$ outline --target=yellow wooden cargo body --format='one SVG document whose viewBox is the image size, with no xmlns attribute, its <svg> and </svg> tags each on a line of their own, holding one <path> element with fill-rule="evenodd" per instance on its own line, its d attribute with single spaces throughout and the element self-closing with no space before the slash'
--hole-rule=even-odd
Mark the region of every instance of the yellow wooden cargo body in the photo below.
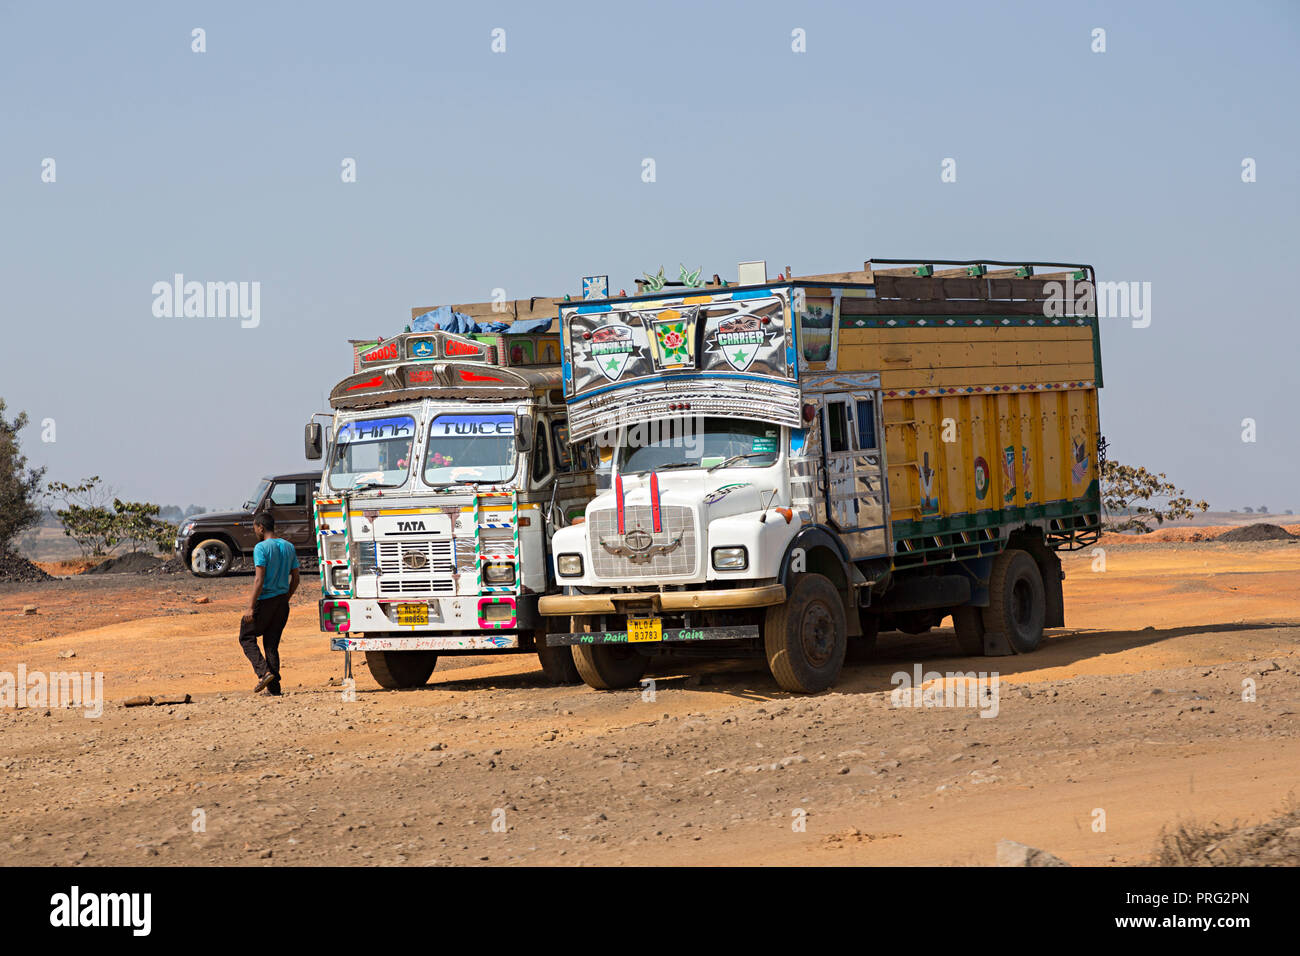
<svg viewBox="0 0 1300 956">
<path fill-rule="evenodd" d="M 1102 380 L 1096 315 L 1052 315 L 1042 302 L 1052 291 L 1053 276 L 1039 276 L 1007 291 L 1026 296 L 1001 308 L 985 299 L 976 314 L 960 315 L 961 306 L 943 296 L 944 277 L 892 279 L 879 272 L 851 276 L 875 284 L 870 291 L 850 286 L 804 287 L 804 296 L 796 296 L 801 372 L 880 370 L 881 406 L 895 564 L 906 565 L 950 555 L 955 545 L 999 537 L 996 528 L 1038 521 L 1050 545 L 1076 547 L 1095 539 L 1099 520 L 1099 430 L 1097 392 Z M 899 286 L 899 301 L 881 300 L 873 293 Z"/>
</svg>

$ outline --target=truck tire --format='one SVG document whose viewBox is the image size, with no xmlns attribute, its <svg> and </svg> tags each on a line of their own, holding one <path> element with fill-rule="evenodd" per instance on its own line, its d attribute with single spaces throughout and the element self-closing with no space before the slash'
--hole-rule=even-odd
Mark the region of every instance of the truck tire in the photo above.
<svg viewBox="0 0 1300 956">
<path fill-rule="evenodd" d="M 381 687 L 388 689 L 402 689 L 422 686 L 426 684 L 436 665 L 438 654 L 433 651 L 365 651 L 365 657 L 367 666 L 372 676 Z"/>
<path fill-rule="evenodd" d="M 956 642 L 962 654 L 968 656 L 983 656 L 985 651 L 984 646 L 984 637 L 985 629 L 981 608 L 967 605 L 953 609 L 952 616 Z"/>
<path fill-rule="evenodd" d="M 861 635 L 847 638 L 845 662 L 861 662 L 869 660 L 874 652 L 880 628 L 880 616 L 862 608 L 860 611 Z"/>
<path fill-rule="evenodd" d="M 218 538 L 202 540 L 192 551 L 190 560 L 192 573 L 198 577 L 215 578 L 225 576 L 231 569 L 233 562 L 233 551 L 227 542 Z"/>
<path fill-rule="evenodd" d="M 616 689 L 634 686 L 639 682 L 648 666 L 648 658 L 630 646 L 622 644 L 600 644 L 596 645 L 572 645 L 572 659 L 581 678 L 588 686 L 600 690 Z"/>
<path fill-rule="evenodd" d="M 583 682 L 574 660 L 571 646 L 550 647 L 545 640 L 552 629 L 547 622 L 534 632 L 534 642 L 539 661 L 545 680 L 554 685 L 570 685 Z"/>
<path fill-rule="evenodd" d="M 811 573 L 791 575 L 787 588 L 788 598 L 785 604 L 768 607 L 763 630 L 765 650 L 770 671 L 782 689 L 793 693 L 817 693 L 830 687 L 840 675 L 847 647 L 846 626 L 843 605 L 838 591 L 826 577 Z"/>
<path fill-rule="evenodd" d="M 1015 549 L 1006 549 L 994 561 L 989 583 L 990 605 L 982 611 L 982 619 L 986 631 L 1003 633 L 1012 650 L 1018 654 L 1026 654 L 1036 650 L 1042 639 L 1046 610 L 1045 591 L 1037 564 L 1027 552 Z"/>
</svg>

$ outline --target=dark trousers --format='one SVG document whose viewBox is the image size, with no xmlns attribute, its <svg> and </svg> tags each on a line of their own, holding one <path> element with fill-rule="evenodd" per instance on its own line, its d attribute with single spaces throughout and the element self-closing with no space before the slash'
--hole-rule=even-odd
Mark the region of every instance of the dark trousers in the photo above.
<svg viewBox="0 0 1300 956">
<path fill-rule="evenodd" d="M 280 663 L 279 650 L 280 639 L 289 615 L 289 595 L 282 595 L 258 601 L 252 620 L 242 620 L 238 641 L 259 679 L 270 671 L 276 678 L 268 687 L 273 694 L 279 692 Z M 261 636 L 265 654 L 258 649 L 257 636 Z"/>
</svg>

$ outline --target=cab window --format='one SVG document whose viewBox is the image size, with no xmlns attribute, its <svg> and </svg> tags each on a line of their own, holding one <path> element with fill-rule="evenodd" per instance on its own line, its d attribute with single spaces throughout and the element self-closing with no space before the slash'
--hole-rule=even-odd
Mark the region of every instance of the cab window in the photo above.
<svg viewBox="0 0 1300 956">
<path fill-rule="evenodd" d="M 551 431 L 554 445 L 553 449 L 557 472 L 566 474 L 578 469 L 573 450 L 568 441 L 568 429 L 567 422 L 561 420 L 554 423 Z"/>
<path fill-rule="evenodd" d="M 859 399 L 856 403 L 856 413 L 858 433 L 858 448 L 862 450 L 877 449 L 877 444 L 874 407 L 873 399 Z"/>
<path fill-rule="evenodd" d="M 542 481 L 550 474 L 550 430 L 545 420 L 539 420 L 536 427 L 534 447 L 532 476 L 534 481 Z"/>
<path fill-rule="evenodd" d="M 849 427 L 846 402 L 841 401 L 827 402 L 826 410 L 827 434 L 826 449 L 831 453 L 849 451 L 850 447 Z"/>
</svg>

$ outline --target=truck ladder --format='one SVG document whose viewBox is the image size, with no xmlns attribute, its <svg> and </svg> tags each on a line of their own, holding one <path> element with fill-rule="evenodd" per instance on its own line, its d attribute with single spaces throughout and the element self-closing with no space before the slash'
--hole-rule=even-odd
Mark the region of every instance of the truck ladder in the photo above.
<svg viewBox="0 0 1300 956">
<path fill-rule="evenodd" d="M 324 498 L 320 497 L 314 498 L 314 517 L 318 562 L 322 584 L 322 593 L 327 597 L 351 597 L 351 515 L 348 497 L 346 493 L 336 497 Z M 343 526 L 341 530 L 324 530 L 320 512 L 323 505 L 340 505 Z M 329 579 L 329 571 L 332 566 L 346 565 L 349 569 L 349 586 L 346 592 L 335 592 Z M 340 559 L 326 559 L 325 538 L 343 535 L 344 545 L 344 557 Z"/>
<path fill-rule="evenodd" d="M 474 565 L 477 577 L 478 594 L 506 594 L 518 596 L 522 584 L 519 563 L 519 512 L 517 491 L 512 490 L 507 492 L 476 492 L 474 499 L 473 521 L 474 541 Z M 513 537 L 510 554 L 484 554 L 482 531 L 489 529 L 510 529 Z M 515 568 L 514 583 L 510 585 L 491 586 L 484 583 L 483 564 L 488 563 L 512 563 Z M 502 498 L 510 498 L 510 518 L 508 522 L 484 521 L 483 499 Z M 490 519 L 494 512 L 485 512 Z"/>
<path fill-rule="evenodd" d="M 318 564 L 321 576 L 322 597 L 352 597 L 351 552 L 351 515 L 348 497 L 346 492 L 337 497 L 327 498 L 315 497 L 313 501 L 314 523 Z M 342 530 L 328 531 L 323 529 L 321 517 L 321 506 L 339 504 L 342 517 Z M 329 571 L 332 566 L 344 565 L 349 568 L 349 582 L 347 592 L 335 592 L 329 580 Z M 325 538 L 343 534 L 344 548 L 344 558 L 327 560 L 325 554 Z M 352 651 L 349 649 L 344 651 L 344 681 L 353 680 L 351 655 Z"/>
</svg>

